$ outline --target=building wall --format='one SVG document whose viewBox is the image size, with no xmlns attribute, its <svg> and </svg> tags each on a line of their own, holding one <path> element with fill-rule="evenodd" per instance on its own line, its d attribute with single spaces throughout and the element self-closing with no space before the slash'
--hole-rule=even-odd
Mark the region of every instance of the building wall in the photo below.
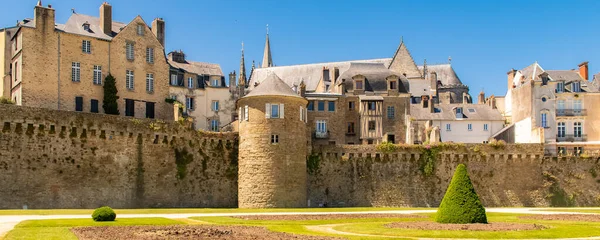
<svg viewBox="0 0 600 240">
<path fill-rule="evenodd" d="M 6 53 L 11 51 L 10 50 L 10 40 L 7 40 L 7 36 L 8 34 L 5 29 L 4 31 L 0 31 L 0 41 L 3 45 L 3 47 L 0 47 L 0 98 L 10 98 L 10 96 L 4 91 L 8 89 L 7 88 L 6 76 L 9 75 L 8 70 L 6 63 L 11 63 L 10 58 L 7 57 Z"/>
<path fill-rule="evenodd" d="M 584 97 L 583 101 L 584 108 L 587 112 L 583 128 L 584 128 L 584 134 L 587 134 L 587 139 L 588 143 L 593 144 L 600 144 L 600 109 L 595 105 L 600 103 L 600 93 L 587 93 Z"/>
<path fill-rule="evenodd" d="M 214 119 L 219 120 L 219 126 L 223 126 L 231 122 L 231 111 L 234 107 L 233 104 L 235 104 L 231 98 L 231 95 L 228 88 L 220 87 L 213 87 L 207 86 L 203 89 L 199 89 L 197 88 L 191 89 L 183 87 L 170 86 L 170 95 L 175 97 L 181 103 L 186 104 L 186 97 L 193 97 L 195 106 L 193 110 L 186 110 L 190 116 L 194 119 L 194 125 L 196 129 L 210 130 L 210 120 Z M 219 101 L 219 112 L 212 111 L 212 101 Z M 220 76 L 211 76 L 211 79 L 218 77 L 220 81 Z"/>
<path fill-rule="evenodd" d="M 260 208 L 275 207 L 280 208 L 305 207 L 307 203 L 306 192 L 307 187 L 306 174 L 308 143 L 306 123 L 300 120 L 300 107 L 307 106 L 307 100 L 296 97 L 262 96 L 255 96 L 238 99 L 237 107 L 249 106 L 248 121 L 241 121 L 239 125 L 239 164 L 238 203 L 240 208 Z M 283 103 L 284 107 L 284 119 L 266 119 L 265 114 L 266 103 L 276 104 Z M 271 138 L 274 134 L 279 136 L 279 143 L 271 144 Z"/>
<path fill-rule="evenodd" d="M 467 120 L 465 121 L 433 121 L 433 126 L 438 126 L 440 129 L 440 134 L 442 142 L 450 142 L 473 143 L 483 143 L 484 141 L 488 141 L 491 136 L 502 129 L 504 122 L 502 121 L 475 121 Z M 451 124 L 451 130 L 449 131 L 446 130 L 446 124 Z M 484 131 L 484 124 L 488 124 L 488 131 Z M 472 129 L 470 132 L 467 128 L 470 123 L 472 125 Z"/>
</svg>

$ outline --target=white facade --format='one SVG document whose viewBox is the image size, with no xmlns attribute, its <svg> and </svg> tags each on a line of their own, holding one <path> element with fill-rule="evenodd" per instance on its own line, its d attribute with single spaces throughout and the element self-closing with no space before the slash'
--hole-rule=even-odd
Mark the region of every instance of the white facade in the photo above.
<svg viewBox="0 0 600 240">
<path fill-rule="evenodd" d="M 488 141 L 490 137 L 502 129 L 504 125 L 504 121 L 480 121 L 458 120 L 435 120 L 433 123 L 433 127 L 437 126 L 440 130 L 441 142 L 478 143 L 483 143 Z"/>
</svg>

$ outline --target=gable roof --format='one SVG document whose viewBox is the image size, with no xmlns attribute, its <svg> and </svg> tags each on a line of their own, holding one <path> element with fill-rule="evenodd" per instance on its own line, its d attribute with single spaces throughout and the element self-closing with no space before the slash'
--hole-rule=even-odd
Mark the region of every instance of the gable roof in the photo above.
<svg viewBox="0 0 600 240">
<path fill-rule="evenodd" d="M 73 13 L 64 25 L 63 31 L 69 33 L 87 36 L 106 40 L 110 40 L 120 32 L 127 24 L 120 22 L 112 21 L 112 35 L 108 35 L 104 33 L 100 27 L 100 18 L 98 17 L 91 16 L 77 13 Z M 90 24 L 90 31 L 84 30 L 83 26 L 84 22 Z"/>
<path fill-rule="evenodd" d="M 458 120 L 454 110 L 459 107 L 462 107 L 464 116 L 461 121 L 467 120 L 478 121 L 504 121 L 504 118 L 498 110 L 484 104 L 435 104 L 434 106 L 438 111 L 432 114 L 428 108 L 423 108 L 421 104 L 410 104 L 410 115 L 417 120 Z M 469 109 L 475 110 L 473 112 Z"/>
<path fill-rule="evenodd" d="M 389 69 L 402 74 L 406 74 L 406 78 L 422 78 L 422 71 L 419 70 L 410 53 L 403 41 L 402 40 L 389 65 Z"/>
<path fill-rule="evenodd" d="M 283 80 L 273 73 L 270 73 L 266 78 L 261 81 L 259 85 L 252 90 L 245 96 L 242 98 L 257 96 L 284 96 L 297 97 L 302 98 L 297 93 L 292 90 L 290 86 L 286 84 Z"/>
<path fill-rule="evenodd" d="M 167 58 L 168 64 L 174 68 L 182 69 L 187 72 L 200 75 L 223 76 L 222 70 L 219 64 L 203 62 L 196 62 L 187 60 L 183 63 L 177 62 L 172 59 L 172 55 L 170 53 Z"/>
<path fill-rule="evenodd" d="M 403 93 L 408 93 L 407 82 L 407 78 L 398 73 L 394 72 L 389 69 L 382 63 L 368 63 L 352 62 L 348 69 L 342 73 L 338 79 L 346 79 L 345 85 L 347 90 L 353 90 L 353 82 L 351 81 L 354 76 L 361 75 L 366 78 L 365 89 L 367 91 L 387 91 L 387 78 L 391 76 L 397 76 L 401 80 L 403 84 L 399 84 L 399 91 Z"/>
</svg>

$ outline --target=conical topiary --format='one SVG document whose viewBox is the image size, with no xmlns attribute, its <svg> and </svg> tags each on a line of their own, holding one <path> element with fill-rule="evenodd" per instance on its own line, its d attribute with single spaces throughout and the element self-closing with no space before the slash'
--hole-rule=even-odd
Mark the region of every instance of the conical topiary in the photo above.
<svg viewBox="0 0 600 240">
<path fill-rule="evenodd" d="M 481 203 L 479 198 L 472 184 L 465 165 L 463 164 L 459 164 L 456 170 L 449 186 L 437 212 L 435 220 L 439 223 L 467 224 L 474 223 L 487 223 L 487 219 L 485 209 Z"/>
</svg>

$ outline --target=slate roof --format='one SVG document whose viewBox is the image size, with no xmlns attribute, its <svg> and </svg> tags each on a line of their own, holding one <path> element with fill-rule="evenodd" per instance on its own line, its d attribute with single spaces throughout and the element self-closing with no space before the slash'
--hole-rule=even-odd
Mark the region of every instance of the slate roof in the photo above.
<svg viewBox="0 0 600 240">
<path fill-rule="evenodd" d="M 111 40 L 117 34 L 128 24 L 119 22 L 113 20 L 112 25 L 112 35 L 108 35 L 104 33 L 100 27 L 100 18 L 98 17 L 91 16 L 77 13 L 73 13 L 69 18 L 65 24 L 56 24 L 55 29 L 65 32 L 75 34 L 87 36 L 105 40 Z M 35 23 L 33 19 L 27 18 L 19 23 L 19 26 L 30 27 L 35 27 Z M 86 22 L 90 24 L 90 30 L 88 31 L 84 30 L 83 25 Z"/>
<path fill-rule="evenodd" d="M 398 73 L 394 72 L 390 70 L 382 63 L 368 63 L 352 62 L 346 71 L 341 73 L 339 79 L 346 79 L 345 84 L 347 90 L 352 90 L 354 85 L 351 78 L 357 75 L 361 75 L 365 76 L 366 80 L 365 87 L 365 91 L 373 92 L 378 91 L 387 91 L 387 77 L 394 75 L 401 79 L 403 84 L 399 84 L 399 91 L 402 93 L 408 93 L 408 80 L 402 75 Z"/>
<path fill-rule="evenodd" d="M 435 107 L 437 109 L 435 113 L 430 112 L 429 108 L 423 108 L 421 104 L 410 104 L 410 115 L 417 120 L 458 120 L 455 113 L 455 109 L 459 107 L 463 107 L 463 120 L 478 121 L 505 121 L 499 110 L 493 109 L 489 106 L 484 104 L 436 104 Z M 474 110 L 473 113 L 470 109 Z"/>
<path fill-rule="evenodd" d="M 548 70 L 546 71 L 551 79 L 551 80 L 558 81 L 569 81 L 584 80 L 579 74 L 578 72 L 571 70 Z"/>
<path fill-rule="evenodd" d="M 202 62 L 187 61 L 184 63 L 180 63 L 172 60 L 172 54 L 169 54 L 167 60 L 170 65 L 175 68 L 181 69 L 187 72 L 192 73 L 200 75 L 223 76 L 222 70 L 219 64 Z"/>
<path fill-rule="evenodd" d="M 519 85 L 521 80 L 528 81 L 542 81 L 541 75 L 544 73 L 548 74 L 550 81 L 565 81 L 565 90 L 569 92 L 572 87 L 570 83 L 575 82 L 581 82 L 580 87 L 583 92 L 598 92 L 600 87 L 600 80 L 587 81 L 581 76 L 577 70 L 545 70 L 536 62 L 518 71 L 523 77 L 515 76 L 514 84 Z M 596 75 L 600 78 L 600 73 Z"/>
<path fill-rule="evenodd" d="M 264 79 L 262 79 L 260 84 L 253 89 L 245 96 L 242 98 L 257 96 L 284 96 L 297 97 L 302 98 L 297 93 L 292 90 L 290 86 L 286 84 L 283 80 L 273 73 L 271 73 Z"/>
<path fill-rule="evenodd" d="M 301 81 L 305 82 L 307 91 L 315 91 L 320 80 L 321 80 L 323 67 L 330 69 L 338 68 L 340 72 L 340 77 L 343 72 L 349 69 L 351 63 L 383 63 L 386 68 L 388 68 L 393 58 L 383 58 L 381 59 L 357 60 L 337 62 L 332 62 L 308 64 L 284 66 L 280 66 L 265 68 L 258 68 L 253 71 L 249 83 L 250 89 L 253 87 L 255 82 L 260 82 L 260 79 L 264 79 L 269 73 L 274 73 L 281 77 L 289 86 L 299 85 Z M 462 83 L 453 69 L 450 64 L 442 64 L 438 65 L 427 65 L 430 73 L 434 68 L 438 75 L 438 79 L 442 81 L 442 85 L 462 85 Z M 418 67 L 422 70 L 423 66 Z"/>
</svg>

